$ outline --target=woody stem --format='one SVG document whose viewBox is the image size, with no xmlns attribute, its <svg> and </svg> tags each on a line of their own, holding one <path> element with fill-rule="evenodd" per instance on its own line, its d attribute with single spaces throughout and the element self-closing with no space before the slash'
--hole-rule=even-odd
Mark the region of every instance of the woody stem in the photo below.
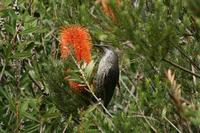
<svg viewBox="0 0 200 133">
<path fill-rule="evenodd" d="M 89 84 L 87 80 L 83 70 L 82 70 L 80 66 L 72 54 L 70 53 L 71 56 L 76 65 L 79 70 L 79 71 L 82 76 L 82 78 L 86 84 L 88 88 L 87 91 L 89 91 L 98 102 L 109 116 L 112 118 L 113 117 L 110 113 L 105 107 L 98 97 L 96 96 L 92 90 L 92 89 Z"/>
</svg>

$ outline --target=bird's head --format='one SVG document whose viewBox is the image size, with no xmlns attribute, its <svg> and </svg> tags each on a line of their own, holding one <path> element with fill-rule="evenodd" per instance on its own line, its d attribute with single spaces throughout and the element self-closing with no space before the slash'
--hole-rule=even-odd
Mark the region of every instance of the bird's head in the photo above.
<svg viewBox="0 0 200 133">
<path fill-rule="evenodd" d="M 113 51 L 113 47 L 109 45 L 99 44 L 94 44 L 93 46 L 99 49 L 104 52 L 109 51 L 109 50 Z"/>
<path fill-rule="evenodd" d="M 102 58 L 100 59 L 103 60 L 108 60 L 106 61 L 111 62 L 115 64 L 118 64 L 118 56 L 117 52 L 115 52 L 114 48 L 110 45 L 99 44 L 95 44 L 92 46 L 99 48 L 97 49 L 101 49 L 100 50 L 103 54 Z"/>
</svg>

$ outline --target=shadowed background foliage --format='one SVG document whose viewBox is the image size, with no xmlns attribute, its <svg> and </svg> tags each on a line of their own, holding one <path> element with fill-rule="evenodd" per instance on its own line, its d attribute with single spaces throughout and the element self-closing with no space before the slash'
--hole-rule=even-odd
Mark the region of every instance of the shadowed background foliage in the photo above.
<svg viewBox="0 0 200 133">
<path fill-rule="evenodd" d="M 199 103 L 200 97 L 199 93 L 200 89 L 199 83 L 200 73 L 200 57 L 199 53 L 200 45 L 200 24 L 199 13 L 200 5 L 198 0 L 159 0 L 155 1 L 149 0 L 140 0 L 137 4 L 130 0 L 116 1 L 110 0 L 107 5 L 109 12 L 103 8 L 102 3 L 93 1 L 83 0 L 41 0 L 19 0 L 15 1 L 11 0 L 5 0 L 0 2 L 0 114 L 0 132 L 4 133 L 11 132 L 78 132 L 140 132 L 144 131 L 149 132 L 199 132 L 200 118 Z M 62 26 L 76 24 L 81 25 L 87 28 L 91 35 L 93 44 L 102 42 L 113 46 L 119 55 L 120 67 L 120 89 L 117 88 L 108 109 L 112 117 L 110 117 L 102 111 L 99 105 L 90 106 L 84 111 L 73 112 L 65 114 L 60 108 L 67 110 L 73 109 L 73 105 L 79 105 L 82 100 L 69 100 L 67 95 L 62 97 L 67 100 L 62 101 L 52 98 L 49 94 L 50 87 L 55 88 L 63 94 L 70 88 L 66 88 L 64 81 L 63 69 L 66 64 L 74 70 L 73 77 L 81 82 L 85 82 L 76 74 L 79 70 L 70 58 L 68 62 L 62 62 L 60 58 L 59 39 L 59 31 Z M 94 49 L 92 49 L 93 60 L 98 59 L 99 53 Z M 74 113 L 79 115 L 81 120 L 79 123 L 72 117 Z M 86 74 L 91 72 L 92 67 L 84 71 Z M 57 101 L 60 105 L 53 104 Z M 69 106 L 63 106 L 59 107 L 61 104 Z"/>
</svg>

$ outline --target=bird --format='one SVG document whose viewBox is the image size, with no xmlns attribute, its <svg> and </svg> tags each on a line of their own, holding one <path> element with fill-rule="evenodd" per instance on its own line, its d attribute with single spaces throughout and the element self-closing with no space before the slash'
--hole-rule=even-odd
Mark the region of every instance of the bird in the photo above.
<svg viewBox="0 0 200 133">
<path fill-rule="evenodd" d="M 68 117 L 73 114 L 73 120 L 79 122 L 79 116 L 78 112 L 86 110 L 89 106 L 100 101 L 97 99 L 101 99 L 104 106 L 107 107 L 114 93 L 114 91 L 119 79 L 119 74 L 118 55 L 111 46 L 98 44 L 99 45 L 93 45 L 91 39 L 92 38 L 89 33 L 88 29 L 80 25 L 71 25 L 67 26 L 62 26 L 60 33 L 60 50 L 61 60 L 57 62 L 57 61 L 50 60 L 50 63 L 47 68 L 48 74 L 44 77 L 46 77 L 46 81 L 48 85 L 50 94 L 55 105 L 60 111 Z M 84 73 L 79 73 L 72 71 L 77 69 L 81 70 L 83 69 L 78 67 L 80 67 L 81 63 L 86 63 L 84 64 L 89 65 L 93 62 L 91 50 L 93 46 L 100 48 L 103 53 L 97 67 L 95 66 L 92 72 L 91 77 L 91 81 L 86 82 L 82 79 L 85 82 L 79 82 L 78 80 L 74 80 L 79 76 L 83 78 Z M 72 56 L 74 63 L 78 68 L 73 66 L 71 60 Z"/>
<path fill-rule="evenodd" d="M 118 83 L 119 79 L 119 71 L 118 56 L 116 52 L 114 50 L 110 45 L 102 45 L 94 44 L 94 46 L 100 49 L 103 53 L 102 57 L 101 58 L 97 69 L 96 78 L 95 90 L 94 92 L 97 97 L 100 98 L 103 103 L 103 105 L 107 108 L 108 105 L 111 100 L 114 93 L 114 91 Z"/>
</svg>

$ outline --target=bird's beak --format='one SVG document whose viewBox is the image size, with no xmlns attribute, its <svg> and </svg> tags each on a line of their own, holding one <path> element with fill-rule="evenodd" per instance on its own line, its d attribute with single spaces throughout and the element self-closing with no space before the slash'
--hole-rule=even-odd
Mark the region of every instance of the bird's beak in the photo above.
<svg viewBox="0 0 200 133">
<path fill-rule="evenodd" d="M 101 51 L 103 51 L 103 45 L 95 44 L 92 45 L 97 48 Z"/>
<path fill-rule="evenodd" d="M 93 45 L 98 48 L 102 48 L 103 46 L 104 45 L 94 44 Z"/>
</svg>

